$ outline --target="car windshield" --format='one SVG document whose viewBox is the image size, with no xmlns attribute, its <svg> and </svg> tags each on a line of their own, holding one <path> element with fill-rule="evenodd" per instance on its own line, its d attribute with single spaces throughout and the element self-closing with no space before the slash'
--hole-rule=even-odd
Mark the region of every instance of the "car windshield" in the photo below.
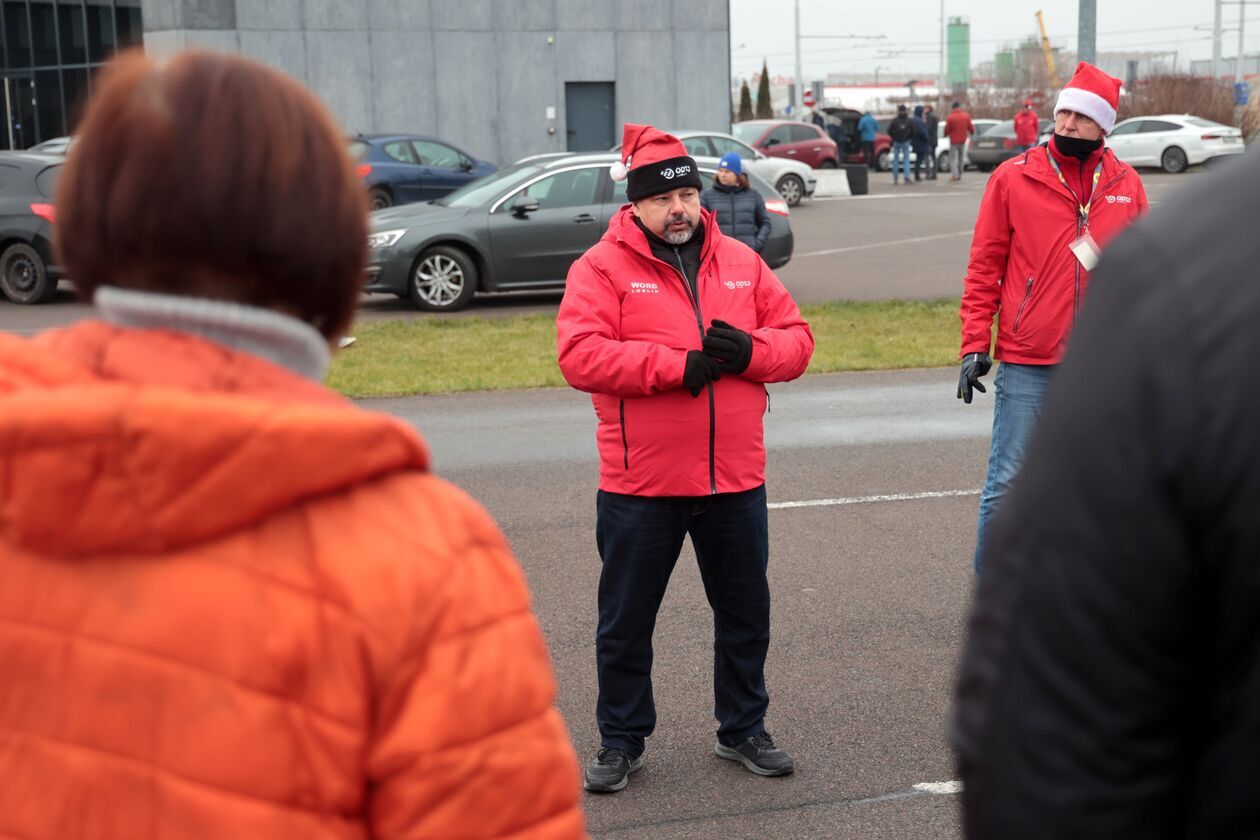
<svg viewBox="0 0 1260 840">
<path fill-rule="evenodd" d="M 974 124 L 977 136 L 989 133 L 998 123 L 994 122 L 982 123 Z"/>
<path fill-rule="evenodd" d="M 527 164 L 519 164 L 500 170 L 470 182 L 459 189 L 434 201 L 438 205 L 463 208 L 474 207 L 489 203 L 492 199 L 506 192 L 530 177 L 543 171 L 540 167 Z"/>
<path fill-rule="evenodd" d="M 737 123 L 732 126 L 732 134 L 737 138 L 747 144 L 753 144 L 764 133 L 765 129 L 764 124 L 743 123 Z"/>
<path fill-rule="evenodd" d="M 1005 121 L 996 124 L 984 132 L 985 136 L 1005 136 L 1014 137 L 1015 133 L 1013 121 Z"/>
</svg>

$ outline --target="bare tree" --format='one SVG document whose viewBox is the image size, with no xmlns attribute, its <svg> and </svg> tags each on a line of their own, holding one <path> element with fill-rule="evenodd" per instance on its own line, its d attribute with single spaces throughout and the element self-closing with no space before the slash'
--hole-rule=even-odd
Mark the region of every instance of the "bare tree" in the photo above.
<svg viewBox="0 0 1260 840">
<path fill-rule="evenodd" d="M 1142 79 L 1122 98 L 1118 112 L 1118 120 L 1134 116 L 1169 114 L 1192 114 L 1227 125 L 1236 125 L 1235 119 L 1232 87 L 1228 84 L 1184 74 L 1163 74 Z"/>
</svg>

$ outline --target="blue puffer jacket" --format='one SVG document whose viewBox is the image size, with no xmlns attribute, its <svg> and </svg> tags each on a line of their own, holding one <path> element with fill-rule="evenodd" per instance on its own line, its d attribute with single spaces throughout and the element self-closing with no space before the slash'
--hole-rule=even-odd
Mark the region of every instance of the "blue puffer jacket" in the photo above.
<svg viewBox="0 0 1260 840">
<path fill-rule="evenodd" d="M 729 187 L 716 183 L 703 191 L 701 197 L 702 206 L 714 214 L 719 228 L 722 233 L 747 245 L 756 252 L 761 252 L 771 231 L 771 223 L 762 196 L 754 189 L 736 186 Z"/>
</svg>

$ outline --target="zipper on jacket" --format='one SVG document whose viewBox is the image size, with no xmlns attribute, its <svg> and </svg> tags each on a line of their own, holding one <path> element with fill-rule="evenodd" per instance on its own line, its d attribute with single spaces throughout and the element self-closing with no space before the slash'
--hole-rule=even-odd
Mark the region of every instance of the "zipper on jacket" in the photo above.
<svg viewBox="0 0 1260 840">
<path fill-rule="evenodd" d="M 1080 292 L 1081 278 L 1081 264 L 1079 259 L 1074 258 L 1075 269 L 1074 276 L 1073 323 L 1079 315 Z M 1083 229 L 1082 220 L 1078 211 L 1077 220 L 1077 240 L 1081 238 Z"/>
<path fill-rule="evenodd" d="M 697 274 L 694 291 L 687 277 L 680 253 L 675 245 L 674 251 L 680 275 L 687 290 L 692 300 L 700 337 L 703 342 L 704 335 L 703 318 L 698 294 L 699 280 L 703 258 L 697 267 Z M 709 471 L 711 494 L 716 495 L 715 442 L 715 432 L 716 418 L 714 384 L 710 382 L 706 387 L 708 392 L 710 423 L 709 448 Z"/>
<path fill-rule="evenodd" d="M 628 449 L 628 440 L 625 421 L 625 416 L 624 399 L 619 401 L 619 413 L 620 427 L 623 446 L 623 456 L 624 468 L 627 472 L 629 468 Z"/>
<path fill-rule="evenodd" d="M 1017 310 L 1012 327 L 1012 333 L 1016 333 L 1024 310 L 1030 298 L 1033 285 L 1033 276 L 1028 276 L 1025 294 Z"/>
</svg>

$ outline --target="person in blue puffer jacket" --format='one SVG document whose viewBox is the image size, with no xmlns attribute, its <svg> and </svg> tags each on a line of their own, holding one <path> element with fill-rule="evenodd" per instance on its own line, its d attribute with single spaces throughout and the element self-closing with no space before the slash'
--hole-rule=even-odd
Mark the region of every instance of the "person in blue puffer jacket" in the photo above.
<svg viewBox="0 0 1260 840">
<path fill-rule="evenodd" d="M 750 187 L 748 176 L 744 173 L 741 159 L 737 153 L 731 152 L 721 158 L 715 182 L 701 193 L 701 206 L 715 215 L 717 224 L 721 232 L 747 245 L 759 254 L 763 250 L 771 230 L 771 223 L 762 197 L 758 191 Z"/>
</svg>

